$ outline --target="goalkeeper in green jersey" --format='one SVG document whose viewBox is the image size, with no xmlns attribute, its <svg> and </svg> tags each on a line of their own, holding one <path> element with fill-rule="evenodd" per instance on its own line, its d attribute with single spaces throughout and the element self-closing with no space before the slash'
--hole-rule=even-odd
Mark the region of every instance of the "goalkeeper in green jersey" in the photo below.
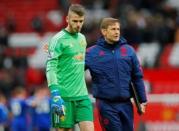
<svg viewBox="0 0 179 131">
<path fill-rule="evenodd" d="M 85 76 L 84 69 L 84 62 L 86 47 L 86 40 L 84 35 L 80 33 L 84 20 L 85 11 L 84 7 L 78 4 L 72 4 L 69 9 L 68 14 L 66 20 L 68 24 L 66 28 L 63 29 L 54 36 L 51 39 L 48 46 L 48 52 L 49 54 L 46 67 L 46 75 L 48 83 L 48 87 L 50 88 L 51 94 L 51 101 L 52 127 L 57 128 L 61 131 L 71 131 L 75 124 L 78 123 L 81 131 L 94 131 L 93 120 L 93 113 L 92 104 L 88 96 L 88 92 L 86 86 L 85 79 L 84 74 Z"/>
</svg>

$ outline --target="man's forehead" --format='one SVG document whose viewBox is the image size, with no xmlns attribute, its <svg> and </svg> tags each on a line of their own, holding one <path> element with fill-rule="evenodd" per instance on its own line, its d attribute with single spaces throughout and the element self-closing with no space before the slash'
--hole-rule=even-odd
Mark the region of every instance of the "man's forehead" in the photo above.
<svg viewBox="0 0 179 131">
<path fill-rule="evenodd" d="M 76 18 L 84 18 L 84 16 L 80 16 L 74 12 L 70 11 L 68 15 L 71 17 Z"/>
<path fill-rule="evenodd" d="M 115 27 L 116 28 L 120 27 L 120 24 L 117 22 L 114 23 L 109 25 L 108 28 L 114 28 Z"/>
<path fill-rule="evenodd" d="M 84 16 L 71 16 L 71 19 L 80 20 L 84 20 Z"/>
</svg>

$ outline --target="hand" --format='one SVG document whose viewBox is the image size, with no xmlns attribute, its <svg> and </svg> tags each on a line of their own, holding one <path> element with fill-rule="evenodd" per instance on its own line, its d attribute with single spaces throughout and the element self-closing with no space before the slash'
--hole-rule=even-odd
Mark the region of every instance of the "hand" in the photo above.
<svg viewBox="0 0 179 131">
<path fill-rule="evenodd" d="M 64 102 L 60 95 L 59 96 L 58 90 L 53 90 L 51 93 L 52 97 L 51 95 L 51 107 L 52 113 L 54 113 L 60 117 L 60 118 L 65 115 L 64 104 Z"/>
<path fill-rule="evenodd" d="M 142 114 L 144 114 L 146 109 L 146 105 L 148 104 L 145 103 L 141 103 Z"/>
</svg>

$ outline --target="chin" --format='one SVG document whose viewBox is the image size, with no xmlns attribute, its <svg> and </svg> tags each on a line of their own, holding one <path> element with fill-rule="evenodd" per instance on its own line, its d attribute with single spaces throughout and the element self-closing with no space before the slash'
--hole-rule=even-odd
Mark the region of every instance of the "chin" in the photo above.
<svg viewBox="0 0 179 131">
<path fill-rule="evenodd" d="M 77 32 L 80 32 L 81 30 L 82 29 L 77 29 Z"/>
<path fill-rule="evenodd" d="M 116 39 L 112 41 L 117 42 L 120 41 L 118 40 L 120 39 Z"/>
</svg>

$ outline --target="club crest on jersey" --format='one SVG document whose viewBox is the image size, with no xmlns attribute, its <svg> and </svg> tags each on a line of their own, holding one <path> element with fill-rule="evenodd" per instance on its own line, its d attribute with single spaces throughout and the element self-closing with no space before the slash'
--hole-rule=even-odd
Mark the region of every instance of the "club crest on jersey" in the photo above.
<svg viewBox="0 0 179 131">
<path fill-rule="evenodd" d="M 86 47 L 86 41 L 85 40 L 81 40 L 80 43 L 80 45 L 84 47 L 85 45 Z"/>
</svg>

